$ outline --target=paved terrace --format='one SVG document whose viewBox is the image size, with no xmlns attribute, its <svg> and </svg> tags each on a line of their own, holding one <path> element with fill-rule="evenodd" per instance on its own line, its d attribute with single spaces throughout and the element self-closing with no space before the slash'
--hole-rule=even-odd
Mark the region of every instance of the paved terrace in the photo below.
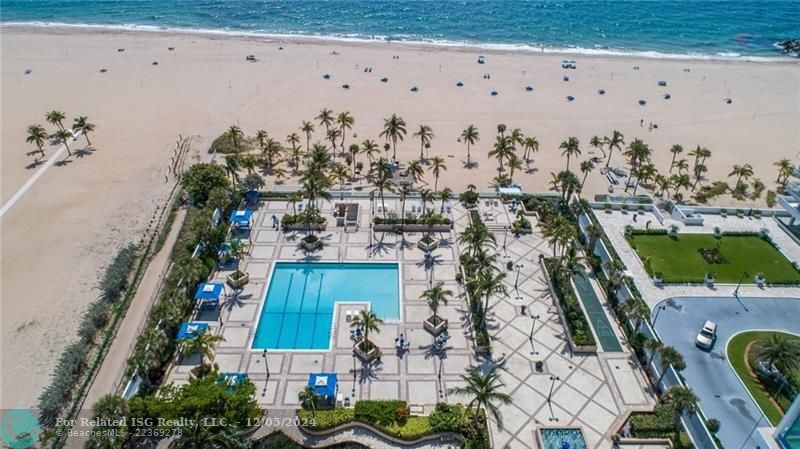
<svg viewBox="0 0 800 449">
<path fill-rule="evenodd" d="M 774 242 L 790 260 L 800 260 L 800 247 L 779 225 L 772 217 L 757 218 L 753 217 L 740 218 L 735 216 L 722 217 L 718 215 L 704 214 L 704 226 L 687 226 L 680 222 L 666 217 L 662 226 L 651 212 L 640 213 L 634 222 L 635 212 L 625 214 L 620 211 L 607 212 L 602 210 L 595 210 L 595 215 L 605 231 L 614 248 L 623 260 L 629 273 L 636 281 L 637 286 L 647 304 L 652 308 L 663 300 L 675 297 L 732 296 L 736 288 L 735 284 L 717 284 L 713 287 L 698 285 L 655 285 L 646 272 L 639 257 L 624 237 L 625 226 L 630 225 L 635 229 L 645 229 L 649 221 L 651 229 L 667 229 L 674 225 L 679 228 L 679 233 L 701 233 L 712 234 L 715 227 L 719 227 L 722 232 L 731 231 L 746 231 L 757 232 L 766 227 Z M 800 297 L 800 290 L 796 287 L 768 287 L 760 288 L 752 284 L 740 286 L 740 297 Z"/>
<path fill-rule="evenodd" d="M 329 229 L 318 234 L 327 242 L 325 248 L 314 255 L 321 261 L 396 261 L 401 264 L 404 323 L 384 323 L 379 334 L 371 337 L 384 351 L 381 367 L 367 369 L 354 359 L 344 311 L 357 309 L 356 305 L 336 308 L 333 348 L 329 351 L 269 351 L 267 358 L 270 374 L 268 380 L 261 351 L 249 351 L 250 337 L 256 332 L 258 304 L 264 299 L 269 266 L 276 260 L 306 260 L 298 247 L 300 235 L 272 230 L 270 216 L 291 212 L 291 204 L 281 201 L 263 202 L 255 215 L 251 252 L 242 265 L 252 279 L 237 298 L 224 303 L 221 314 L 205 315 L 226 338 L 217 348 L 214 360 L 224 372 L 246 372 L 257 388 L 256 399 L 273 416 L 283 416 L 299 406 L 296 394 L 306 385 L 308 372 L 326 371 L 339 373 L 340 392 L 355 399 L 402 399 L 428 414 L 438 401 L 459 401 L 447 395 L 447 389 L 461 384 L 460 376 L 468 366 L 488 362 L 474 358 L 465 326 L 464 292 L 455 281 L 459 249 L 454 237 L 470 223 L 465 210 L 459 205 L 453 206 L 454 232 L 443 236 L 446 243 L 432 253 L 437 263 L 430 272 L 421 263 L 425 254 L 415 246 L 420 234 L 406 234 L 404 246 L 401 237 L 390 233 L 376 234 L 370 244 L 369 224 L 371 207 L 368 200 L 355 200 L 361 203 L 358 232 L 332 226 L 331 204 L 323 205 L 323 214 L 329 218 Z M 591 449 L 610 448 L 609 436 L 622 425 L 628 412 L 651 409 L 655 399 L 630 352 L 600 354 L 596 356 L 572 356 L 537 261 L 539 255 L 550 250 L 538 232 L 518 239 L 508 234 L 505 252 L 503 227 L 513 219 L 499 200 L 495 206 L 481 202 L 480 211 L 494 217 L 487 225 L 496 232 L 501 260 L 520 264 L 517 293 L 514 287 L 517 272 L 509 272 L 505 282 L 510 297 L 493 299 L 489 318 L 495 359 L 502 363 L 507 392 L 514 398 L 514 404 L 502 407 L 505 429 L 501 431 L 494 422 L 490 423 L 494 447 L 534 448 L 536 427 L 581 426 Z M 433 338 L 423 329 L 422 320 L 431 313 L 419 296 L 431 281 L 441 281 L 457 294 L 448 306 L 440 307 L 440 314 L 449 319 L 451 340 L 442 358 L 429 349 Z M 176 365 L 170 374 L 171 382 L 186 383 L 194 359 Z M 411 350 L 402 356 L 395 354 L 394 339 L 402 333 L 411 341 Z M 353 437 L 366 444 L 386 447 L 368 436 Z M 387 208 L 399 211 L 399 200 L 387 200 Z M 535 361 L 544 361 L 544 373 L 534 372 Z M 228 272 L 217 273 L 216 280 L 222 281 Z M 521 315 L 519 306 L 526 305 L 529 313 Z M 291 436 L 300 436 L 296 429 L 286 429 Z M 551 408 L 546 400 L 552 386 Z M 314 446 L 325 442 L 306 440 Z M 550 376 L 560 379 L 551 383 Z"/>
</svg>

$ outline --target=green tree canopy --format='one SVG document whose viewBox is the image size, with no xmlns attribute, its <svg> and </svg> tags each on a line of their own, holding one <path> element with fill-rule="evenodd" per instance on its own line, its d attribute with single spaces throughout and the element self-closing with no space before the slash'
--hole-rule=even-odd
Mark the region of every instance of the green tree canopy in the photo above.
<svg viewBox="0 0 800 449">
<path fill-rule="evenodd" d="M 181 181 L 183 187 L 191 197 L 196 204 L 205 204 L 211 190 L 217 187 L 221 187 L 225 188 L 229 187 L 229 182 L 226 176 L 225 169 L 218 165 L 214 164 L 201 163 L 191 166 L 184 175 Z"/>
</svg>

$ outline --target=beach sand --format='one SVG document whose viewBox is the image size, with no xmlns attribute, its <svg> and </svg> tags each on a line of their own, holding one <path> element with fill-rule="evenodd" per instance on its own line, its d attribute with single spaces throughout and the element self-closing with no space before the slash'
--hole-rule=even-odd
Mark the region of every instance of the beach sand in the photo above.
<svg viewBox="0 0 800 449">
<path fill-rule="evenodd" d="M 448 168 L 438 183 L 460 192 L 470 183 L 487 192 L 498 163 L 487 158 L 499 122 L 537 137 L 541 145 L 531 164 L 532 173 L 515 172 L 514 180 L 531 192 L 548 190 L 552 173 L 566 166 L 557 145 L 571 135 L 581 139 L 582 160 L 591 156 L 588 142 L 592 135 L 610 135 L 614 128 L 624 133 L 627 141 L 641 137 L 654 150 L 653 161 L 662 172 L 668 169 L 671 145 L 681 143 L 687 152 L 699 144 L 712 150 L 707 178 L 726 180 L 733 164 L 752 163 L 756 175 L 774 190 L 777 159 L 797 159 L 800 121 L 800 65 L 795 61 L 765 63 L 486 52 L 486 64 L 476 64 L 476 50 L 316 41 L 295 41 L 182 34 L 4 27 L 2 31 L 2 199 L 5 204 L 33 173 L 24 130 L 32 123 L 46 124 L 43 115 L 54 108 L 66 112 L 68 125 L 77 115 L 86 115 L 98 128 L 91 136 L 95 152 L 51 167 L 2 218 L 2 366 L 0 372 L 0 402 L 4 408 L 32 405 L 46 383 L 60 351 L 73 340 L 81 312 L 96 298 L 96 278 L 120 245 L 139 239 L 155 209 L 170 188 L 163 180 L 177 136 L 193 136 L 193 161 L 205 160 L 209 142 L 231 125 L 237 124 L 249 135 L 262 128 L 281 142 L 305 120 L 312 120 L 323 107 L 352 113 L 356 122 L 345 143 L 378 138 L 384 118 L 395 112 L 407 121 L 409 134 L 397 150 L 401 162 L 419 157 L 419 142 L 410 136 L 422 123 L 432 127 L 435 135 L 429 155 L 443 155 Z M 465 169 L 466 147 L 456 139 L 469 123 L 478 126 L 482 140 L 471 149 L 478 168 Z M 585 196 L 606 192 L 607 183 L 597 168 L 588 179 Z M 568 70 L 569 82 L 562 81 L 561 59 L 577 59 L 577 70 Z M 623 157 L 615 155 L 611 166 L 624 167 Z M 257 56 L 258 63 L 245 62 L 248 53 Z M 658 87 L 658 80 L 667 80 L 668 87 Z M 85 146 L 83 137 L 72 148 Z M 648 131 L 650 121 L 659 129 Z M 313 141 L 324 139 L 319 131 Z"/>
</svg>

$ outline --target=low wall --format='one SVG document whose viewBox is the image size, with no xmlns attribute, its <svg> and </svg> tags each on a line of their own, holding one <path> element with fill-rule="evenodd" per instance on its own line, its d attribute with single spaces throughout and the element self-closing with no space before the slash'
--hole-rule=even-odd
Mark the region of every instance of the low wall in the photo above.
<svg viewBox="0 0 800 449">
<path fill-rule="evenodd" d="M 654 204 L 637 204 L 633 203 L 603 202 L 588 202 L 590 207 L 595 210 L 606 210 L 606 204 L 610 204 L 611 210 L 623 210 L 623 206 L 627 206 L 630 213 L 636 213 L 641 205 L 643 211 L 652 213 L 662 225 L 664 221 L 664 217 L 663 215 Z"/>
<path fill-rule="evenodd" d="M 419 224 L 410 224 L 406 225 L 396 224 L 374 224 L 372 228 L 374 232 L 395 232 L 399 230 L 406 232 L 432 232 L 449 233 L 451 229 L 451 225 L 432 225 L 434 226 Z"/>
<path fill-rule="evenodd" d="M 545 265 L 543 258 L 539 257 L 539 263 L 548 285 L 548 287 L 558 314 L 565 331 L 566 337 L 571 350 L 575 354 L 597 354 L 597 345 L 578 345 L 574 343 L 570 329 L 556 292 L 552 284 L 549 273 Z M 588 323 L 588 317 L 586 317 L 587 321 Z"/>
<path fill-rule="evenodd" d="M 387 441 L 399 446 L 417 446 L 423 443 L 431 443 L 444 444 L 447 442 L 462 442 L 465 440 L 461 434 L 445 432 L 432 434 L 415 440 L 405 440 L 389 435 L 370 425 L 359 421 L 352 421 L 329 429 L 316 431 L 308 429 L 302 426 L 298 426 L 302 433 L 310 436 L 319 437 L 326 437 L 350 430 L 360 430 L 370 432 Z"/>
<path fill-rule="evenodd" d="M 327 227 L 327 224 L 319 225 L 311 225 L 311 226 L 304 224 L 294 224 L 292 225 L 282 226 L 282 229 L 289 231 L 306 231 L 310 230 L 316 232 L 325 231 Z"/>
</svg>

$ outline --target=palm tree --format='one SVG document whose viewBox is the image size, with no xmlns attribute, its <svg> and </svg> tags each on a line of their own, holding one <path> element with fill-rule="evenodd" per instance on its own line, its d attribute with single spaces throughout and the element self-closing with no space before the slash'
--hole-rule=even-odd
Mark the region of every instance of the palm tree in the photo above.
<svg viewBox="0 0 800 449">
<path fill-rule="evenodd" d="M 779 169 L 777 178 L 775 182 L 782 185 L 785 184 L 788 178 L 794 171 L 794 167 L 790 160 L 785 158 L 778 161 L 773 164 L 775 166 Z"/>
<path fill-rule="evenodd" d="M 62 112 L 57 110 L 53 110 L 46 114 L 46 121 L 51 124 L 57 126 L 60 130 L 64 130 L 62 122 L 65 118 L 65 114 Z"/>
<path fill-rule="evenodd" d="M 485 246 L 493 247 L 496 246 L 496 239 L 493 233 L 489 232 L 485 226 L 470 224 L 459 235 L 457 239 L 458 243 L 463 246 L 466 253 L 471 257 L 475 255 L 477 251 Z"/>
<path fill-rule="evenodd" d="M 421 299 L 425 300 L 433 312 L 434 321 L 433 322 L 434 326 L 438 325 L 439 319 L 437 313 L 439 305 L 444 305 L 446 306 L 453 295 L 453 291 L 448 289 L 444 288 L 444 282 L 439 281 L 428 289 L 423 292 L 420 298 Z"/>
<path fill-rule="evenodd" d="M 645 161 L 649 160 L 650 156 L 652 152 L 647 144 L 646 144 L 640 139 L 633 139 L 623 154 L 628 157 L 632 172 L 637 171 Z M 628 188 L 632 185 L 633 176 L 629 176 L 626 182 L 625 191 L 627 192 Z"/>
<path fill-rule="evenodd" d="M 676 167 L 678 168 L 678 173 L 680 174 L 681 173 L 688 172 L 689 164 L 688 160 L 686 159 L 681 159 L 673 163 L 673 168 Z"/>
<path fill-rule="evenodd" d="M 499 408 L 498 404 L 509 405 L 513 402 L 511 396 L 501 391 L 505 385 L 502 381 L 496 365 L 494 365 L 483 374 L 475 367 L 468 367 L 465 375 L 460 375 L 465 385 L 458 387 L 453 387 L 448 389 L 448 394 L 471 398 L 468 407 L 470 410 L 474 409 L 473 416 L 473 424 L 477 424 L 478 420 L 481 416 L 481 411 L 484 410 L 488 411 L 497 423 L 499 429 L 503 429 L 502 415 Z"/>
<path fill-rule="evenodd" d="M 682 153 L 683 152 L 683 148 L 680 144 L 675 144 L 669 149 L 670 153 L 672 153 L 672 157 L 670 165 L 669 173 L 671 173 L 673 168 L 675 167 L 675 162 L 677 155 Z"/>
<path fill-rule="evenodd" d="M 523 168 L 522 161 L 516 154 L 512 152 L 509 156 L 508 163 L 509 171 L 510 169 L 509 176 L 509 182 L 513 183 L 513 177 L 516 170 L 520 170 Z"/>
<path fill-rule="evenodd" d="M 246 449 L 250 447 L 242 438 L 233 431 L 231 427 L 209 425 L 206 419 L 199 412 L 186 421 L 189 424 L 178 427 L 180 430 L 179 436 L 171 441 L 168 446 L 168 449 L 195 449 L 199 448 L 208 449 Z"/>
<path fill-rule="evenodd" d="M 605 141 L 595 134 L 590 140 L 589 145 L 594 148 L 599 149 L 603 154 L 604 159 L 606 155 L 603 146 L 605 143 Z"/>
<path fill-rule="evenodd" d="M 338 163 L 333 166 L 331 171 L 331 175 L 335 180 L 339 182 L 340 188 L 340 193 L 342 200 L 344 197 L 344 185 L 350 178 L 347 167 L 342 164 Z"/>
<path fill-rule="evenodd" d="M 688 152 L 689 157 L 690 156 L 694 156 L 695 160 L 694 161 L 695 166 L 699 161 L 700 156 L 701 157 L 703 153 L 702 148 L 698 145 L 695 149 Z"/>
<path fill-rule="evenodd" d="M 686 188 L 686 189 L 690 188 L 691 184 L 691 180 L 689 176 L 685 174 L 679 175 L 673 175 L 671 179 L 671 183 L 674 188 L 674 195 L 677 196 L 681 188 Z"/>
<path fill-rule="evenodd" d="M 420 125 L 418 131 L 412 135 L 420 140 L 420 160 L 424 159 L 423 151 L 427 148 L 429 148 L 432 140 L 435 136 L 433 132 L 431 127 L 427 125 Z"/>
<path fill-rule="evenodd" d="M 360 310 L 358 314 L 353 319 L 351 322 L 351 328 L 360 328 L 363 333 L 363 339 L 366 343 L 368 350 L 372 343 L 368 340 L 369 332 L 381 333 L 379 326 L 384 322 L 374 314 L 371 310 Z"/>
<path fill-rule="evenodd" d="M 42 146 L 46 143 L 48 135 L 45 128 L 40 125 L 36 124 L 34 125 L 30 125 L 27 129 L 27 134 L 26 143 L 34 143 L 37 147 L 43 158 L 45 154 Z"/>
<path fill-rule="evenodd" d="M 768 340 L 763 340 L 758 342 L 757 351 L 757 355 L 771 366 L 778 368 L 782 372 L 788 372 L 797 368 L 800 363 L 800 345 L 796 341 L 790 340 L 781 334 L 773 333 Z"/>
<path fill-rule="evenodd" d="M 86 443 L 85 447 L 89 449 L 117 449 L 122 447 L 128 439 L 127 432 L 128 428 L 126 424 L 131 412 L 128 401 L 118 395 L 108 394 L 99 399 L 92 407 L 92 419 L 99 424 Z"/>
<path fill-rule="evenodd" d="M 663 343 L 659 339 L 653 338 L 648 338 L 643 342 L 643 347 L 649 351 L 651 357 L 644 359 L 644 365 L 648 366 L 650 362 L 653 358 L 660 350 L 663 346 Z"/>
<path fill-rule="evenodd" d="M 708 157 L 712 156 L 712 152 L 708 149 L 704 147 L 701 147 L 699 151 L 700 156 L 701 158 L 699 162 L 703 164 L 704 164 Z"/>
<path fill-rule="evenodd" d="M 603 228 L 597 224 L 591 223 L 586 227 L 586 231 L 588 238 L 588 243 L 587 241 L 589 252 L 591 253 L 593 252 L 597 241 L 603 233 Z"/>
<path fill-rule="evenodd" d="M 293 132 L 286 136 L 286 142 L 291 145 L 292 153 L 292 157 L 296 168 L 299 164 L 299 151 L 300 136 L 296 133 Z"/>
<path fill-rule="evenodd" d="M 483 298 L 483 303 L 481 317 L 482 325 L 485 329 L 490 298 L 496 294 L 504 297 L 508 295 L 506 287 L 503 282 L 506 277 L 506 273 L 498 273 L 494 270 L 485 267 L 467 282 L 471 285 L 475 294 L 478 299 Z"/>
<path fill-rule="evenodd" d="M 670 188 L 671 183 L 670 179 L 660 174 L 657 174 L 654 179 L 655 184 L 658 186 L 659 191 L 658 195 L 661 196 Z"/>
<path fill-rule="evenodd" d="M 435 198 L 435 194 L 429 189 L 423 189 L 419 191 L 423 210 L 422 212 L 423 216 L 427 211 L 427 205 L 432 202 Z"/>
<path fill-rule="evenodd" d="M 298 393 L 298 399 L 300 403 L 303 408 L 310 408 L 312 412 L 312 417 L 315 418 L 316 408 L 316 404 L 321 398 L 321 397 L 312 386 L 307 386 Z"/>
<path fill-rule="evenodd" d="M 750 178 L 753 174 L 753 169 L 751 165 L 747 164 L 741 165 L 735 164 L 732 171 L 728 176 L 737 176 L 737 178 L 734 190 L 738 190 L 741 184 L 741 180 L 744 178 L 746 180 Z"/>
<path fill-rule="evenodd" d="M 673 409 L 675 430 L 676 434 L 681 431 L 681 418 L 684 413 L 696 411 L 699 399 L 694 393 L 691 388 L 684 386 L 677 386 L 669 389 L 662 397 L 662 401 Z"/>
<path fill-rule="evenodd" d="M 681 353 L 671 346 L 664 346 L 658 351 L 659 359 L 659 364 L 661 372 L 656 382 L 656 386 L 660 386 L 662 380 L 667 372 L 670 365 L 678 372 L 682 371 L 685 367 L 685 362 Z"/>
<path fill-rule="evenodd" d="M 446 171 L 447 169 L 444 159 L 440 156 L 435 156 L 431 161 L 431 165 L 429 169 L 433 174 L 435 178 L 434 192 L 438 191 L 438 180 L 440 175 L 442 171 Z"/>
<path fill-rule="evenodd" d="M 258 144 L 259 151 L 262 153 L 266 152 L 267 141 L 269 138 L 267 131 L 262 129 L 258 129 L 255 135 L 255 138 Z"/>
<path fill-rule="evenodd" d="M 539 148 L 539 143 L 535 136 L 526 136 L 522 144 L 524 150 L 523 159 L 528 162 L 533 152 L 538 152 Z"/>
<path fill-rule="evenodd" d="M 382 207 L 383 214 L 383 218 L 386 219 L 386 211 L 384 193 L 386 191 L 392 191 L 394 186 L 391 178 L 389 177 L 387 172 L 381 172 L 377 174 L 377 178 L 373 181 L 373 185 L 375 189 L 379 191 Z"/>
<path fill-rule="evenodd" d="M 336 140 L 341 136 L 341 132 L 339 128 L 331 128 L 327 130 L 327 137 L 331 144 L 331 150 L 333 154 L 333 159 L 335 162 L 337 152 L 336 151 Z"/>
<path fill-rule="evenodd" d="M 580 167 L 580 171 L 584 175 L 580 185 L 579 191 L 583 190 L 586 180 L 589 174 L 594 168 L 594 164 L 591 160 L 581 161 Z"/>
<path fill-rule="evenodd" d="M 238 153 L 240 150 L 240 140 L 243 136 L 243 132 L 239 126 L 233 125 L 228 128 L 227 132 L 228 136 L 232 143 L 234 148 L 234 152 Z"/>
<path fill-rule="evenodd" d="M 345 111 L 338 114 L 336 120 L 336 122 L 339 126 L 341 137 L 341 148 L 344 149 L 345 140 L 345 136 L 347 131 L 351 130 L 355 122 L 354 118 L 349 112 Z"/>
<path fill-rule="evenodd" d="M 504 171 L 503 160 L 509 157 L 513 152 L 513 147 L 511 146 L 510 137 L 498 136 L 495 143 L 494 148 L 488 154 L 489 157 L 496 157 L 499 163 L 499 171 Z"/>
<path fill-rule="evenodd" d="M 614 130 L 611 138 L 606 141 L 609 151 L 606 168 L 609 166 L 612 156 L 614 149 L 620 150 L 624 145 L 624 136 L 620 131 Z"/>
<path fill-rule="evenodd" d="M 73 138 L 73 136 L 71 132 L 65 129 L 60 129 L 55 132 L 53 136 L 66 147 L 68 153 L 71 157 L 71 152 L 68 144 L 69 140 Z"/>
<path fill-rule="evenodd" d="M 406 122 L 400 117 L 393 113 L 388 119 L 384 119 L 384 126 L 383 131 L 378 135 L 392 142 L 393 156 L 393 160 L 396 160 L 396 148 L 398 140 L 402 141 L 407 133 L 406 128 Z"/>
<path fill-rule="evenodd" d="M 634 321 L 634 333 L 638 333 L 642 323 L 650 317 L 650 309 L 643 301 L 632 298 L 620 303 L 620 308 L 628 319 Z"/>
<path fill-rule="evenodd" d="M 507 126 L 504 124 L 498 124 L 497 127 L 497 133 L 500 134 L 500 138 L 505 137 L 505 133 L 507 129 Z"/>
<path fill-rule="evenodd" d="M 287 198 L 290 203 L 291 203 L 293 210 L 293 215 L 297 215 L 296 207 L 296 203 L 302 201 L 303 197 L 303 192 L 299 190 L 297 190 L 290 193 Z"/>
<path fill-rule="evenodd" d="M 566 170 L 569 171 L 569 164 L 571 156 L 578 156 L 582 153 L 579 147 L 579 140 L 575 137 L 569 137 L 568 140 L 564 141 L 560 144 L 559 149 L 562 149 L 562 156 L 567 156 Z"/>
<path fill-rule="evenodd" d="M 424 169 L 419 161 L 411 161 L 406 169 L 406 177 L 410 177 L 412 181 L 412 186 L 422 180 L 424 176 Z"/>
<path fill-rule="evenodd" d="M 214 334 L 206 328 L 202 331 L 194 335 L 192 339 L 186 341 L 183 351 L 183 356 L 189 356 L 195 353 L 200 353 L 200 365 L 203 367 L 205 358 L 212 358 L 213 356 L 215 346 L 226 339 L 220 334 Z"/>
<path fill-rule="evenodd" d="M 376 153 L 379 154 L 380 150 L 378 146 L 372 139 L 367 139 L 362 142 L 361 148 L 361 152 L 365 154 L 368 158 L 371 164 Z"/>
<path fill-rule="evenodd" d="M 441 199 L 440 214 L 444 214 L 444 207 L 446 202 L 453 198 L 453 192 L 449 187 L 445 187 L 440 193 L 439 191 L 439 198 Z"/>
<path fill-rule="evenodd" d="M 303 120 L 300 129 L 304 134 L 305 132 L 307 146 L 306 144 L 307 151 L 306 152 L 306 156 L 307 158 L 311 148 L 310 145 L 311 134 L 314 132 L 314 127 L 313 123 Z"/>
<path fill-rule="evenodd" d="M 404 225 L 406 218 L 405 212 L 406 200 L 408 196 L 412 191 L 411 187 L 406 183 L 402 183 L 398 189 L 398 193 L 400 198 L 401 204 L 401 210 L 400 217 Z M 405 242 L 404 235 L 403 236 L 403 242 Z"/>
<path fill-rule="evenodd" d="M 265 145 L 262 149 L 262 155 L 265 159 L 268 167 L 272 168 L 277 162 L 274 160 L 279 157 L 280 153 L 283 148 L 278 141 L 272 138 L 268 138 L 265 143 Z"/>
<path fill-rule="evenodd" d="M 326 129 L 325 135 L 328 136 L 331 125 L 334 123 L 334 115 L 333 111 L 327 108 L 323 108 L 319 114 L 315 117 L 319 122 L 320 126 L 325 126 L 325 131 Z"/>
<path fill-rule="evenodd" d="M 352 177 L 355 178 L 356 169 L 357 163 L 357 157 L 361 150 L 358 144 L 351 144 L 349 147 L 349 151 L 351 160 L 352 170 Z"/>
<path fill-rule="evenodd" d="M 87 142 L 87 146 L 91 146 L 90 140 L 88 136 L 89 133 L 95 131 L 95 124 L 88 122 L 88 117 L 84 116 L 80 116 L 74 120 L 73 127 L 72 126 L 73 131 L 80 130 L 85 137 Z"/>
<path fill-rule="evenodd" d="M 509 135 L 511 144 L 516 153 L 516 144 L 522 145 L 524 141 L 525 137 L 522 131 L 518 128 L 514 128 Z"/>
<path fill-rule="evenodd" d="M 467 148 L 467 163 L 470 164 L 470 146 L 473 145 L 480 140 L 478 128 L 471 124 L 467 128 L 463 130 L 460 137 L 462 141 L 466 144 Z"/>
<path fill-rule="evenodd" d="M 704 173 L 708 171 L 707 167 L 703 164 L 701 163 L 694 166 L 694 173 L 695 181 L 691 188 L 693 192 L 696 188 L 699 182 L 702 178 Z"/>
</svg>

